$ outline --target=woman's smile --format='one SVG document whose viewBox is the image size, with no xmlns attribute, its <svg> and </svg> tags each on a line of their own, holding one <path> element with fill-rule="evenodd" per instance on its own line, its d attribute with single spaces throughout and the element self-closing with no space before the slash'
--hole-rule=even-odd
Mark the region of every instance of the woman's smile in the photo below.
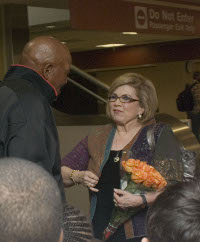
<svg viewBox="0 0 200 242">
<path fill-rule="evenodd" d="M 123 111 L 118 109 L 114 109 L 113 112 L 116 113 L 122 113 Z"/>
</svg>

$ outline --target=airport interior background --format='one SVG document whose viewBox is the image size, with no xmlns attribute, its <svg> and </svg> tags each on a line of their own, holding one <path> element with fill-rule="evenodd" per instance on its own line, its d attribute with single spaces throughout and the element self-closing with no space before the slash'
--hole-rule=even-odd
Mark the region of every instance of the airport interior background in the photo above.
<svg viewBox="0 0 200 242">
<path fill-rule="evenodd" d="M 68 83 L 53 106 L 61 144 L 61 157 L 67 154 L 79 140 L 85 136 L 94 126 L 104 124 L 109 122 L 105 115 L 105 110 L 108 87 L 118 75 L 128 72 L 135 72 L 143 75 L 153 81 L 157 91 L 159 102 L 159 113 L 168 115 L 190 126 L 189 120 L 187 120 L 186 113 L 177 111 L 176 100 L 178 93 L 184 89 L 186 83 L 192 83 L 192 75 L 194 71 L 200 71 L 200 0 L 84 0 L 0 0 L 0 79 L 2 80 L 6 71 L 11 64 L 17 63 L 22 49 L 27 41 L 39 35 L 48 35 L 56 37 L 69 47 L 73 61 Z M 77 186 L 66 190 L 68 201 L 81 209 L 85 214 L 89 214 L 89 204 L 87 188 L 81 186 Z"/>
</svg>

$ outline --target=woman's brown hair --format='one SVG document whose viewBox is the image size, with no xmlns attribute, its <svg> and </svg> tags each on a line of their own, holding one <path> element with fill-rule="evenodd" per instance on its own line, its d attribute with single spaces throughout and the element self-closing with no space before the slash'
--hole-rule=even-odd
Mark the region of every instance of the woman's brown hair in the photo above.
<svg viewBox="0 0 200 242">
<path fill-rule="evenodd" d="M 125 85 L 128 85 L 132 87 L 136 90 L 136 94 L 139 100 L 139 103 L 142 108 L 144 108 L 144 112 L 142 116 L 142 119 L 138 120 L 140 122 L 144 124 L 154 117 L 155 114 L 158 108 L 158 101 L 156 91 L 154 86 L 152 82 L 143 76 L 139 74 L 135 73 L 126 73 L 116 78 L 112 84 L 111 85 L 108 94 L 109 97 L 118 87 Z M 109 118 L 111 118 L 109 106 L 108 102 L 107 105 L 106 111 Z"/>
</svg>

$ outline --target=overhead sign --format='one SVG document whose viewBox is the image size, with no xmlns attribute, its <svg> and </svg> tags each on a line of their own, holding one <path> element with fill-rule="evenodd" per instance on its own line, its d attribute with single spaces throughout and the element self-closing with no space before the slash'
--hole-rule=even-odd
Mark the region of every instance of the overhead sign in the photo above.
<svg viewBox="0 0 200 242">
<path fill-rule="evenodd" d="M 151 5 L 134 5 L 134 10 L 135 30 L 138 31 L 142 30 L 142 31 L 154 33 L 164 33 L 162 32 L 173 33 L 191 35 L 200 34 L 200 25 L 198 20 L 200 17 L 200 12 L 186 9 L 171 8 L 167 7 Z"/>
<path fill-rule="evenodd" d="M 123 31 L 134 31 L 146 33 L 162 33 L 189 35 L 200 35 L 200 11 L 191 10 L 189 9 L 169 7 L 158 5 L 139 3 L 133 2 L 129 0 L 81 0 L 70 0 L 70 6 L 71 24 L 72 28 L 86 30 Z"/>
</svg>

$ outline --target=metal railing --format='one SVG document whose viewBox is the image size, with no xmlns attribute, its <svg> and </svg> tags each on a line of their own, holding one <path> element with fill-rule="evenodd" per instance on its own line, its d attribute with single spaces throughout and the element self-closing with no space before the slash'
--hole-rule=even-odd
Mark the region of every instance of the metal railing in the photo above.
<svg viewBox="0 0 200 242">
<path fill-rule="evenodd" d="M 71 65 L 71 71 L 76 73 L 88 80 L 95 84 L 96 85 L 106 90 L 110 89 L 109 88 L 109 85 L 106 84 L 97 79 L 91 75 L 83 71 L 77 67 L 73 65 Z"/>
<path fill-rule="evenodd" d="M 109 87 L 108 85 L 102 82 L 91 75 L 85 72 L 73 65 L 71 67 L 71 71 L 77 74 L 86 79 L 97 86 L 105 90 L 106 91 L 108 91 Z M 92 91 L 80 84 L 68 77 L 68 81 L 72 83 L 74 85 L 78 87 L 91 95 L 105 104 L 107 103 L 107 100 L 99 95 L 94 93 L 93 91 Z"/>
<path fill-rule="evenodd" d="M 71 78 L 68 77 L 69 82 L 70 82 L 74 85 L 78 87 L 91 95 L 104 103 L 107 103 L 107 100 L 96 94 L 87 88 L 71 79 Z"/>
</svg>

